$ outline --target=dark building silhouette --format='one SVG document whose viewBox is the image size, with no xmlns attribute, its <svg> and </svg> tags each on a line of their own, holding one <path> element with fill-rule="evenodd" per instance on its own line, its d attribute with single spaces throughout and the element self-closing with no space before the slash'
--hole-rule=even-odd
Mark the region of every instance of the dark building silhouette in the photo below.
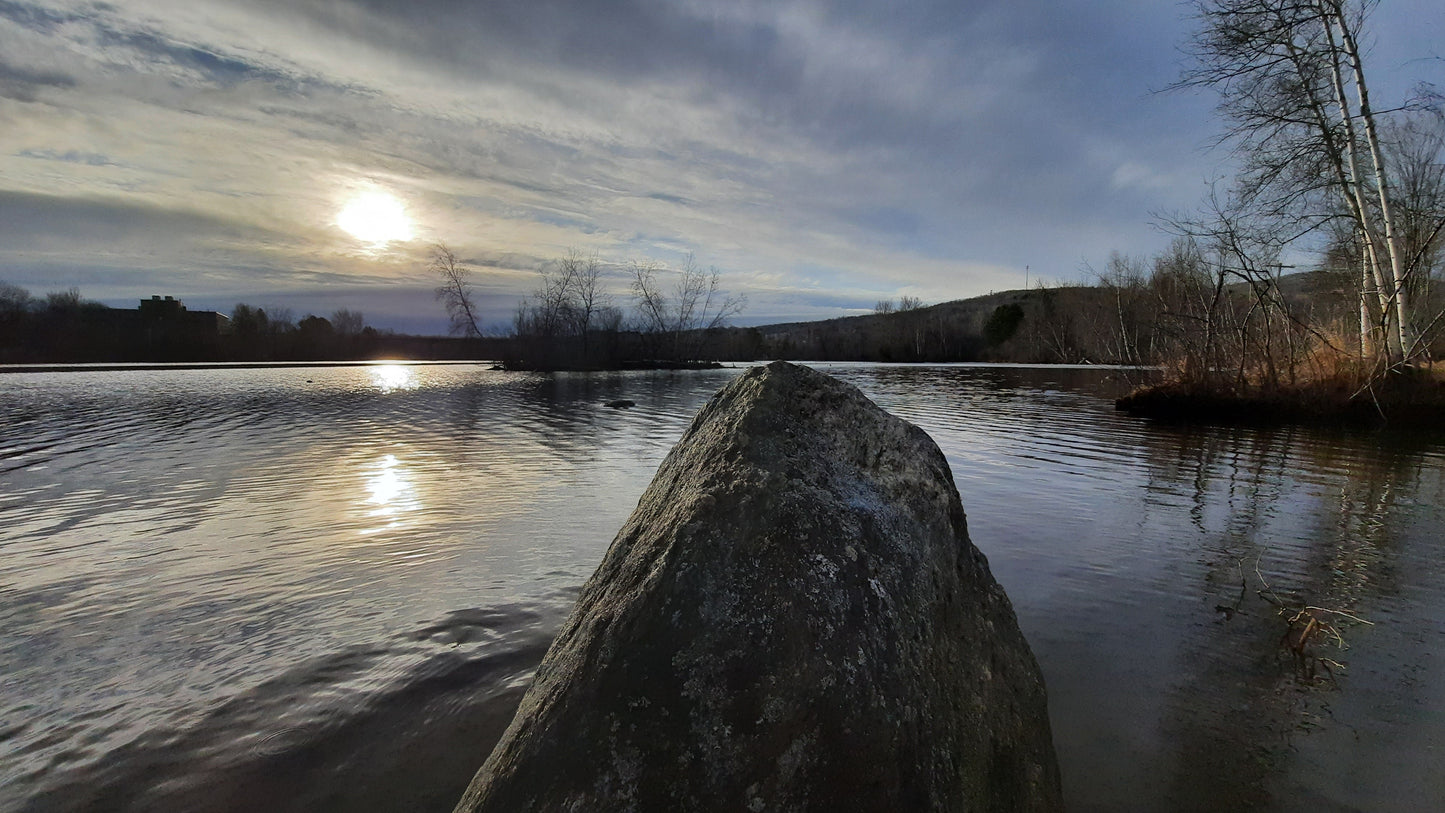
<svg viewBox="0 0 1445 813">
<path fill-rule="evenodd" d="M 147 300 L 140 300 L 138 311 L 141 321 L 148 326 L 163 326 L 167 329 L 192 334 L 198 339 L 205 339 L 230 333 L 230 318 L 224 314 L 213 311 L 189 311 L 183 302 L 170 296 L 163 297 L 156 295 Z"/>
<path fill-rule="evenodd" d="M 180 314 L 185 313 L 186 309 L 183 303 L 168 295 L 163 298 L 157 295 L 147 300 L 143 299 L 140 301 L 139 310 L 142 317 L 149 319 L 165 320 L 178 318 Z"/>
<path fill-rule="evenodd" d="M 189 311 L 183 302 L 170 296 L 155 296 L 140 301 L 138 309 L 128 313 L 134 319 L 130 342 L 146 360 L 211 360 L 219 357 L 221 336 L 230 333 L 230 320 L 226 315 L 213 311 Z"/>
</svg>

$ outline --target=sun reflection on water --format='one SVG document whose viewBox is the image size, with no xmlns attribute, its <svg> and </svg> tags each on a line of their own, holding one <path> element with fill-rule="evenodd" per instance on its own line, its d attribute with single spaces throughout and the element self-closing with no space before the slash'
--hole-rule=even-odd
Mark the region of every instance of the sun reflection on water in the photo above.
<svg viewBox="0 0 1445 813">
<path fill-rule="evenodd" d="M 371 494 L 365 502 L 376 507 L 368 512 L 368 516 L 385 520 L 380 526 L 366 529 L 362 533 L 370 534 L 397 527 L 402 514 L 416 510 L 421 507 L 410 471 L 391 453 L 381 458 L 373 472 L 366 482 L 366 488 Z"/>
<path fill-rule="evenodd" d="M 396 364 L 387 364 L 371 368 L 372 384 L 383 392 L 390 392 L 417 388 L 418 384 L 411 368 L 407 366 Z"/>
</svg>

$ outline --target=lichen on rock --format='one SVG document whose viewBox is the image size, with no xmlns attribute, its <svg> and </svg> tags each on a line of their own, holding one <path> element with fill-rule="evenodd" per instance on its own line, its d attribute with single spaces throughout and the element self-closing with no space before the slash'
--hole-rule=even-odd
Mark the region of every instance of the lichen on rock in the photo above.
<svg viewBox="0 0 1445 813">
<path fill-rule="evenodd" d="M 925 432 L 879 409 L 855 388 L 809 369 L 780 362 L 748 371 L 705 405 L 667 458 L 616 538 L 540 666 L 514 720 L 469 787 L 457 811 L 652 810 L 1059 810 L 1060 792 L 1042 678 L 1005 595 L 968 537 L 965 516 L 945 458 Z"/>
</svg>

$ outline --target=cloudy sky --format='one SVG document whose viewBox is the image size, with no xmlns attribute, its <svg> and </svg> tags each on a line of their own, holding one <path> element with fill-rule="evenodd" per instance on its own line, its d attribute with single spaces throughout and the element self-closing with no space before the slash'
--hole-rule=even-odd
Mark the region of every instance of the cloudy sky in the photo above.
<svg viewBox="0 0 1445 813">
<path fill-rule="evenodd" d="M 689 252 L 751 301 L 741 324 L 843 315 L 905 293 L 933 302 L 1023 286 L 1025 276 L 1070 280 L 1115 249 L 1147 254 L 1168 240 L 1150 225 L 1151 212 L 1192 207 L 1229 157 L 1206 148 L 1216 130 L 1209 96 L 1156 92 L 1177 76 L 1190 26 L 1184 7 L 1167 0 L 997 0 L 924 2 L 693 0 L 250 0 L 111 0 L 107 2 L 0 0 L 0 278 L 39 293 L 77 285 L 86 296 L 127 308 L 149 294 L 175 294 L 192 308 L 229 310 L 238 301 L 324 314 L 341 307 L 363 310 L 372 325 L 438 333 L 446 326 L 425 268 L 429 245 L 443 240 L 473 267 L 491 319 L 501 323 L 544 265 L 572 249 L 617 264 L 613 285 L 623 292 L 622 263 L 643 258 L 676 267 Z M 1381 106 L 1403 98 L 1416 80 L 1442 80 L 1445 13 L 1436 0 L 1385 1 L 1372 18 L 1374 89 Z M 340 215 L 357 200 L 374 202 L 356 225 Z"/>
</svg>

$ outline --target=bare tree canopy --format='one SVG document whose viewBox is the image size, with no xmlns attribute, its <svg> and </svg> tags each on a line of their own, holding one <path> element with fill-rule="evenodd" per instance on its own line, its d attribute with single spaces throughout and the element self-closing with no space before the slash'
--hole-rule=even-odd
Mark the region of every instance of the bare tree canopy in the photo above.
<svg viewBox="0 0 1445 813">
<path fill-rule="evenodd" d="M 578 336 L 584 338 L 595 327 L 602 311 L 610 306 L 612 299 L 602 283 L 603 266 L 597 255 L 584 255 L 573 249 L 553 267 L 540 270 L 540 283 L 530 297 L 523 299 L 513 324 L 519 334 L 545 336 Z"/>
<path fill-rule="evenodd" d="M 632 292 L 637 309 L 640 330 L 655 339 L 654 349 L 676 361 L 685 361 L 695 356 L 706 331 L 715 330 L 725 325 L 728 320 L 746 307 L 746 295 L 729 295 L 720 289 L 720 272 L 715 267 L 704 270 L 698 267 L 693 256 L 689 254 L 682 269 L 675 271 L 667 271 L 654 262 L 633 262 Z M 669 291 L 659 278 L 663 273 L 677 274 Z"/>
<path fill-rule="evenodd" d="M 333 312 L 330 317 L 330 321 L 337 335 L 344 337 L 350 337 L 359 336 L 365 328 L 364 316 L 361 312 L 347 309 L 340 309 Z"/>
<path fill-rule="evenodd" d="M 620 329 L 622 318 L 604 284 L 604 265 L 597 255 L 585 255 L 574 249 L 552 267 L 542 269 L 538 286 L 530 297 L 524 297 L 519 304 L 513 321 L 514 337 L 528 342 L 533 362 L 548 366 L 594 366 L 596 350 L 592 336 L 599 331 L 612 337 Z"/>
</svg>

